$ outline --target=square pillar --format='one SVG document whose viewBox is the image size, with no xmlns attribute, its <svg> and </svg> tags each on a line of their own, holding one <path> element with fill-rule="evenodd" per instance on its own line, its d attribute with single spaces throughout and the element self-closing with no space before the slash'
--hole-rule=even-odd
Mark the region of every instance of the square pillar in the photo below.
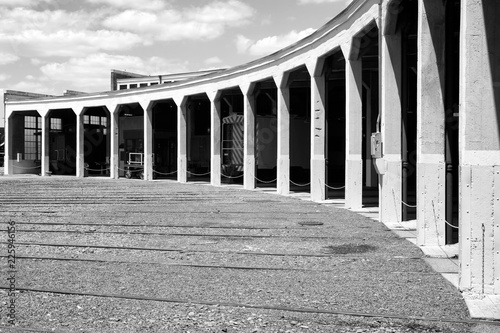
<svg viewBox="0 0 500 333">
<path fill-rule="evenodd" d="M 144 115 L 144 158 L 143 162 L 144 166 L 143 172 L 143 180 L 153 180 L 153 107 L 153 103 L 149 101 L 141 101 L 140 104 L 143 109 Z"/>
<path fill-rule="evenodd" d="M 116 105 L 106 105 L 110 115 L 109 133 L 110 137 L 110 178 L 115 179 L 119 179 L 119 174 L 118 170 L 119 166 L 119 115 L 118 111 L 119 107 Z"/>
<path fill-rule="evenodd" d="M 326 102 L 326 80 L 323 72 L 324 62 L 324 57 L 313 61 L 306 65 L 311 76 L 311 174 L 310 183 L 311 199 L 314 201 L 321 201 L 326 199 L 326 156 L 325 152 L 326 124 L 326 112 L 325 108 Z"/>
<path fill-rule="evenodd" d="M 285 73 L 273 78 L 278 88 L 277 97 L 277 193 L 279 194 L 286 195 L 290 193 L 290 116 L 289 112 L 290 100 L 290 90 L 288 85 L 289 77 L 289 73 Z"/>
<path fill-rule="evenodd" d="M 76 177 L 84 177 L 85 172 L 84 151 L 84 126 L 83 119 L 84 109 L 74 109 L 76 116 L 76 173 Z"/>
<path fill-rule="evenodd" d="M 255 146 L 255 99 L 253 91 L 254 89 L 254 84 L 250 83 L 240 86 L 244 97 L 244 189 L 255 189 L 256 185 L 256 181 L 255 177 L 256 169 Z"/>
<path fill-rule="evenodd" d="M 216 186 L 221 186 L 221 109 L 220 92 L 216 91 L 209 94 L 207 94 L 210 100 L 211 104 L 211 129 L 210 133 L 211 153 L 211 185 Z"/>
<path fill-rule="evenodd" d="M 350 51 L 351 45 L 347 45 L 343 50 L 346 67 L 345 77 L 346 91 L 346 164 L 345 187 L 345 208 L 358 209 L 362 207 L 363 187 L 363 181 L 362 134 L 362 61 L 357 58 L 352 60 L 350 57 Z"/>
<path fill-rule="evenodd" d="M 459 189 L 460 193 L 459 214 L 460 227 L 459 238 L 459 254 L 460 264 L 459 287 L 464 292 L 477 295 L 500 295 L 500 119 L 499 115 L 500 105 L 500 47 L 498 41 L 500 30 L 498 19 L 500 12 L 500 2 L 491 0 L 477 1 L 461 1 L 460 62 L 460 105 L 459 116 L 460 180 Z"/>
<path fill-rule="evenodd" d="M 445 106 L 444 102 L 445 94 L 444 88 L 445 72 L 445 7 L 443 2 L 431 0 L 419 0 L 418 19 L 418 28 L 417 103 L 417 238 L 418 246 L 426 246 L 445 245 L 445 209 L 446 205 L 445 142 Z"/>
<path fill-rule="evenodd" d="M 13 130 L 11 120 L 12 114 L 10 114 L 6 113 L 5 115 L 4 146 L 4 174 L 6 175 L 10 175 L 14 174 L 12 168 L 11 156 L 12 154 L 12 145 L 13 141 L 12 134 Z"/>
<path fill-rule="evenodd" d="M 402 40 L 400 31 L 393 34 L 384 34 L 380 32 L 379 43 L 379 58 L 380 64 L 379 68 L 380 82 L 379 95 L 380 93 L 380 105 L 381 127 L 383 157 L 386 167 L 385 173 L 379 176 L 380 192 L 380 221 L 387 222 L 401 222 L 402 218 L 402 135 L 402 108 L 401 104 L 402 70 L 402 48 L 401 44 Z M 388 15 L 386 10 L 384 15 Z"/>
<path fill-rule="evenodd" d="M 174 99 L 177 106 L 178 119 L 177 130 L 177 143 L 178 147 L 177 170 L 177 178 L 178 182 L 183 183 L 187 183 L 187 97 L 180 97 Z"/>
<path fill-rule="evenodd" d="M 50 118 L 48 112 L 49 111 L 39 112 L 42 118 L 41 119 L 42 132 L 41 143 L 41 153 L 40 151 L 41 159 L 41 176 L 46 176 L 50 169 Z"/>
</svg>

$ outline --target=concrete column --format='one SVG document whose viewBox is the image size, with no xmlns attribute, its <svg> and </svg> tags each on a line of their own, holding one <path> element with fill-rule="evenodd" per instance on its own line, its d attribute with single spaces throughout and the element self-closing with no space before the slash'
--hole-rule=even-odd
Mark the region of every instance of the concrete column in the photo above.
<svg viewBox="0 0 500 333">
<path fill-rule="evenodd" d="M 417 91 L 417 244 L 421 246 L 430 245 L 445 245 L 445 183 L 446 179 L 445 168 L 445 106 L 444 102 L 445 56 L 445 10 L 443 2 L 430 0 L 419 0 L 418 19 L 418 40 Z"/>
<path fill-rule="evenodd" d="M 256 171 L 255 144 L 255 103 L 254 90 L 255 84 L 251 83 L 247 83 L 239 86 L 244 96 L 244 189 L 255 189 L 256 185 L 255 173 Z"/>
<path fill-rule="evenodd" d="M 278 88 L 277 99 L 277 193 L 279 194 L 286 195 L 290 193 L 290 116 L 289 112 L 290 102 L 289 73 L 284 73 L 274 77 L 274 80 Z"/>
<path fill-rule="evenodd" d="M 345 187 L 345 208 L 356 209 L 362 208 L 363 184 L 362 135 L 362 62 L 357 56 L 351 59 L 351 43 L 342 48 L 344 55 L 346 67 L 345 77 L 346 91 L 346 164 Z"/>
<path fill-rule="evenodd" d="M 119 168 L 119 120 L 118 107 L 115 103 L 110 105 L 106 105 L 110 115 L 109 131 L 110 139 L 110 178 L 115 179 L 119 178 L 118 166 Z"/>
<path fill-rule="evenodd" d="M 76 173 L 76 177 L 84 177 L 85 170 L 84 161 L 84 128 L 83 117 L 85 108 L 81 109 L 74 109 L 76 116 Z"/>
<path fill-rule="evenodd" d="M 500 46 L 497 38 L 500 34 L 500 25 L 498 19 L 500 12 L 500 2 L 491 0 L 471 0 L 461 2 L 460 61 L 460 108 L 459 112 L 460 178 L 460 203 L 459 207 L 460 235 L 459 249 L 460 267 L 459 286 L 462 291 L 477 294 L 500 295 L 500 121 L 499 117 L 500 99 Z"/>
<path fill-rule="evenodd" d="M 141 101 L 140 104 L 143 109 L 144 115 L 144 161 L 144 175 L 143 180 L 153 180 L 153 109 L 154 103 L 150 101 Z"/>
<path fill-rule="evenodd" d="M 221 103 L 220 99 L 221 95 L 220 91 L 214 91 L 207 94 L 211 102 L 211 129 L 210 133 L 211 151 L 211 185 L 216 186 L 221 186 Z"/>
<path fill-rule="evenodd" d="M 178 153 L 177 174 L 177 178 L 178 182 L 183 183 L 187 183 L 187 103 L 188 97 L 178 97 L 173 99 L 177 106 L 178 118 L 177 137 Z"/>
<path fill-rule="evenodd" d="M 380 176 L 380 220 L 384 222 L 401 222 L 402 218 L 402 175 L 401 132 L 402 128 L 401 115 L 402 110 L 401 105 L 402 58 L 401 37 L 401 32 L 389 35 L 381 34 L 379 40 L 379 58 L 380 64 L 379 68 L 380 82 L 379 92 L 380 98 L 380 104 L 381 126 L 383 159 L 384 159 L 386 167 L 385 173 Z M 385 20 L 386 11 L 382 19 Z"/>
<path fill-rule="evenodd" d="M 320 58 L 307 64 L 307 68 L 311 76 L 311 180 L 310 188 L 312 201 L 321 201 L 326 199 L 326 155 L 325 151 L 326 127 L 326 113 L 325 109 L 326 103 L 326 80 L 323 72 L 324 64 L 324 58 Z"/>
<path fill-rule="evenodd" d="M 38 113 L 40 114 L 41 118 L 42 133 L 41 140 L 41 150 L 40 154 L 41 158 L 41 176 L 46 176 L 48 171 L 50 171 L 50 134 L 49 136 L 50 122 L 49 114 L 48 110 L 39 110 Z M 8 137 L 6 131 L 5 137 Z M 7 152 L 6 153 L 7 156 Z"/>
<path fill-rule="evenodd" d="M 4 147 L 4 174 L 6 175 L 10 175 L 14 174 L 12 168 L 12 161 L 11 157 L 12 153 L 12 145 L 13 141 L 11 136 L 12 136 L 13 131 L 11 121 L 12 114 L 7 113 L 5 114 Z"/>
</svg>

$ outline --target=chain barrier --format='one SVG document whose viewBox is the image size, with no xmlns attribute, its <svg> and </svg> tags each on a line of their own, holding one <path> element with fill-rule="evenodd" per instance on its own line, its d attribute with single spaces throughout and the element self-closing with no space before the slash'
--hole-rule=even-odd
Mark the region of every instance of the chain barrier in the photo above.
<svg viewBox="0 0 500 333">
<path fill-rule="evenodd" d="M 26 170 L 30 170 L 37 169 L 41 168 L 41 166 L 31 167 L 24 167 L 14 166 L 15 165 L 11 166 L 14 168 Z"/>
<path fill-rule="evenodd" d="M 212 172 L 208 172 L 203 174 L 197 174 L 189 171 L 185 171 L 189 174 L 195 176 L 206 176 L 210 174 Z"/>
<path fill-rule="evenodd" d="M 228 176 L 221 173 L 221 176 L 229 179 L 235 179 L 242 178 L 244 175 L 243 174 L 239 176 Z"/>
<path fill-rule="evenodd" d="M 452 228 L 459 229 L 459 227 L 457 226 L 455 226 L 451 224 L 447 221 L 444 219 L 444 221 L 446 224 Z"/>
<path fill-rule="evenodd" d="M 341 187 L 337 188 L 329 186 L 330 185 L 325 184 L 326 187 L 333 190 L 340 190 L 345 189 L 346 186 L 345 185 Z"/>
<path fill-rule="evenodd" d="M 277 181 L 277 178 L 273 180 L 269 181 L 265 181 L 261 180 L 256 177 L 254 177 L 257 181 L 262 183 L 269 184 L 274 182 Z"/>
<path fill-rule="evenodd" d="M 298 184 L 290 180 L 290 184 L 291 183 L 296 186 L 303 187 L 309 186 L 311 184 L 310 182 L 306 184 Z"/>
<path fill-rule="evenodd" d="M 161 175 L 166 175 L 164 176 L 172 175 L 178 172 L 177 171 L 177 170 L 173 172 L 168 173 L 164 173 L 154 170 L 152 171 L 155 173 Z"/>
<path fill-rule="evenodd" d="M 110 168 L 109 167 L 101 169 L 93 169 L 86 167 L 83 168 L 88 171 L 98 172 L 102 172 L 110 170 Z"/>
<path fill-rule="evenodd" d="M 410 205 L 405 202 L 402 200 L 401 199 L 402 204 L 410 208 L 417 208 L 417 205 Z"/>
</svg>

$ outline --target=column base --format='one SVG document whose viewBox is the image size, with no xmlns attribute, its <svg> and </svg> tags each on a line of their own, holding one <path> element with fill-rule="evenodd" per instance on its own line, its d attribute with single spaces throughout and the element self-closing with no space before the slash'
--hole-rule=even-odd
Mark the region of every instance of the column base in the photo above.
<svg viewBox="0 0 500 333">
<path fill-rule="evenodd" d="M 354 160 L 346 160 L 345 202 L 345 207 L 349 209 L 358 209 L 362 208 L 363 186 L 363 160 L 359 159 Z"/>
<path fill-rule="evenodd" d="M 221 160 L 220 155 L 216 155 L 211 157 L 211 185 L 214 186 L 221 186 Z"/>
<path fill-rule="evenodd" d="M 380 204 L 379 202 L 380 210 L 380 222 L 402 222 L 402 161 L 386 160 L 386 167 L 385 174 L 380 177 L 381 181 Z"/>
<path fill-rule="evenodd" d="M 321 201 L 326 200 L 326 188 L 325 184 L 326 180 L 326 162 L 324 158 L 315 158 L 317 159 L 312 159 L 311 164 L 311 183 L 310 187 L 311 197 L 312 201 Z"/>
<path fill-rule="evenodd" d="M 277 193 L 283 195 L 288 195 L 290 192 L 290 161 L 289 157 L 282 157 L 277 159 Z"/>
<path fill-rule="evenodd" d="M 459 254 L 460 266 L 459 287 L 462 291 L 478 295 L 500 295 L 500 253 L 498 247 L 500 243 L 500 202 L 498 198 L 500 194 L 500 166 L 462 165 L 460 175 L 461 179 L 460 186 L 461 197 L 459 206 L 460 210 L 459 214 L 460 228 Z"/>
<path fill-rule="evenodd" d="M 245 156 L 244 173 L 244 188 L 247 189 L 251 190 L 255 189 L 256 185 L 255 172 L 255 156 Z"/>
<path fill-rule="evenodd" d="M 177 181 L 181 183 L 187 183 L 187 156 L 180 156 L 179 155 L 178 160 L 177 180 Z"/>
<path fill-rule="evenodd" d="M 441 246 L 445 245 L 445 203 L 446 187 L 445 163 L 417 163 L 417 245 L 422 246 Z"/>
</svg>

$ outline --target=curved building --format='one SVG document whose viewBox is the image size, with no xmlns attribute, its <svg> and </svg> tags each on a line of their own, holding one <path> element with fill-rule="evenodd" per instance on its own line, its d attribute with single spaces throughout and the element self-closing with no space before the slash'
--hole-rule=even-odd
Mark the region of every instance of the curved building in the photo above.
<svg viewBox="0 0 500 333">
<path fill-rule="evenodd" d="M 321 201 L 336 196 L 344 197 L 346 208 L 356 209 L 378 204 L 382 222 L 417 221 L 417 243 L 421 246 L 441 246 L 458 243 L 460 264 L 459 285 L 462 291 L 476 295 L 500 295 L 500 122 L 498 118 L 500 98 L 500 47 L 497 37 L 500 33 L 500 2 L 491 0 L 354 0 L 344 11 L 310 36 L 285 49 L 253 62 L 230 69 L 206 72 L 186 77 L 137 86 L 132 79 L 124 83 L 123 90 L 6 102 L 5 173 L 67 174 L 79 177 L 101 175 L 113 178 L 139 176 L 149 181 L 156 177 L 176 178 L 180 183 L 205 177 L 215 186 L 241 181 L 245 189 L 267 185 L 283 195 L 296 190 L 309 193 L 312 200 Z"/>
</svg>

